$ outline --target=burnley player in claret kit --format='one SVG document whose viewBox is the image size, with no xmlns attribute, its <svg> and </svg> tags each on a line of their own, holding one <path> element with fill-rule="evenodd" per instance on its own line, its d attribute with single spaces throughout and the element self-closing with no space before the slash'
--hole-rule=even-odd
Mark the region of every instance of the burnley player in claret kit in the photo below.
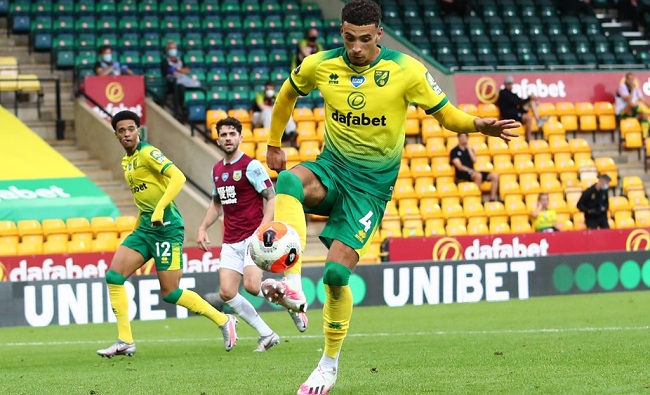
<svg viewBox="0 0 650 395">
<path fill-rule="evenodd" d="M 219 271 L 220 292 L 206 295 L 206 299 L 215 306 L 225 302 L 245 321 L 259 332 L 258 348 L 254 351 L 263 352 L 279 343 L 279 337 L 264 321 L 257 313 L 253 305 L 238 292 L 242 278 L 247 292 L 262 297 L 260 289 L 262 272 L 255 264 L 247 252 L 248 240 L 260 224 L 273 220 L 275 192 L 272 182 L 261 162 L 246 155 L 240 149 L 242 125 L 237 119 L 229 117 L 218 122 L 216 126 L 218 134 L 217 144 L 224 150 L 224 159 L 216 163 L 212 170 L 212 179 L 214 183 L 213 198 L 198 231 L 197 242 L 200 249 L 208 250 L 210 242 L 206 230 L 224 214 L 224 232 Z M 305 313 L 290 313 L 299 331 L 305 331 L 307 324 Z"/>
</svg>

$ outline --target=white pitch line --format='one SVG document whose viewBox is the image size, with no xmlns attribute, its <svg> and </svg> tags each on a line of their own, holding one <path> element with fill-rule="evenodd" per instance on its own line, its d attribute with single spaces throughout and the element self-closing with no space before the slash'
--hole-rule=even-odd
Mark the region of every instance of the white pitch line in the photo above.
<svg viewBox="0 0 650 395">
<path fill-rule="evenodd" d="M 649 330 L 650 326 L 635 326 L 631 327 L 590 327 L 568 328 L 513 329 L 474 331 L 438 331 L 416 332 L 388 333 L 356 333 L 348 334 L 348 337 L 379 337 L 402 336 L 439 336 L 462 335 L 492 335 L 515 334 L 535 334 L 558 333 L 631 331 Z M 60 346 L 94 344 L 102 344 L 107 342 L 104 340 L 87 340 L 85 341 L 36 342 L 0 343 L 0 346 L 13 347 L 36 346 Z M 188 342 L 211 342 L 218 341 L 221 339 L 216 338 L 193 338 L 139 339 L 137 343 L 166 343 L 173 342 L 177 343 Z M 281 339 L 308 339 L 323 338 L 322 334 L 318 335 L 297 335 L 281 336 Z M 257 337 L 242 337 L 238 340 L 257 340 Z"/>
</svg>

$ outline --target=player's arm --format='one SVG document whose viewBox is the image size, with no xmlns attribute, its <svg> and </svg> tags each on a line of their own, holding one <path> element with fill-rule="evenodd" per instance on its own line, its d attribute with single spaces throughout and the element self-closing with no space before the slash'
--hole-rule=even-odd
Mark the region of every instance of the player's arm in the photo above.
<svg viewBox="0 0 650 395">
<path fill-rule="evenodd" d="M 172 163 L 171 163 L 163 169 L 162 174 L 170 179 L 166 189 L 163 195 L 157 204 L 151 218 L 152 225 L 163 225 L 163 216 L 165 208 L 168 206 L 181 191 L 186 180 L 185 175 Z"/>
<path fill-rule="evenodd" d="M 265 200 L 264 213 L 263 218 L 261 224 L 263 224 L 272 221 L 274 217 L 274 209 L 275 195 L 276 197 L 275 191 L 273 187 L 269 187 L 260 193 Z"/>
<path fill-rule="evenodd" d="M 198 247 L 203 250 L 207 252 L 210 241 L 208 236 L 207 229 L 211 226 L 218 220 L 221 215 L 223 211 L 223 207 L 220 200 L 219 196 L 215 191 L 213 195 L 209 206 L 202 222 L 198 229 L 197 242 Z"/>
<path fill-rule="evenodd" d="M 268 146 L 279 147 L 282 145 L 281 139 L 287 124 L 291 116 L 299 95 L 287 79 L 282 86 L 276 97 L 276 100 L 273 107 L 270 130 L 268 140 Z"/>
</svg>

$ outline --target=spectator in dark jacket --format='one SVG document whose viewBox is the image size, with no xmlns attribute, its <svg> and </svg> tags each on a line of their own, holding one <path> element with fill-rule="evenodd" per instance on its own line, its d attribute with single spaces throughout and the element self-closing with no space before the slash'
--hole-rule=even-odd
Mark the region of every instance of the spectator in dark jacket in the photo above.
<svg viewBox="0 0 650 395">
<path fill-rule="evenodd" d="M 601 173 L 598 177 L 598 182 L 585 190 L 582 194 L 577 204 L 577 208 L 585 214 L 585 224 L 588 229 L 609 229 L 608 214 L 608 190 L 611 179 L 609 175 Z"/>
<path fill-rule="evenodd" d="M 549 118 L 547 117 L 540 117 L 537 111 L 537 107 L 539 102 L 535 95 L 531 94 L 525 99 L 520 98 L 516 93 L 512 92 L 514 81 L 514 76 L 506 76 L 504 80 L 504 87 L 499 93 L 497 104 L 500 111 L 500 119 L 515 119 L 523 124 L 526 132 L 526 138 L 529 142 L 532 138 L 532 124 L 533 116 L 537 121 L 537 126 L 541 129 L 543 125 Z M 530 109 L 532 115 L 528 113 Z"/>
</svg>

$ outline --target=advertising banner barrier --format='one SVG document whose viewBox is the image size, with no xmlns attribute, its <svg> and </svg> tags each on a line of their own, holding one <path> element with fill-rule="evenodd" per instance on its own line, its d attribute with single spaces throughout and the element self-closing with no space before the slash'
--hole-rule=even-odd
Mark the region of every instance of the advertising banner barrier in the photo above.
<svg viewBox="0 0 650 395">
<path fill-rule="evenodd" d="M 141 119 L 141 124 L 146 126 L 145 101 L 145 83 L 144 76 L 141 75 L 137 76 L 87 76 L 84 81 L 84 88 L 85 94 L 89 96 L 97 102 L 110 113 L 113 115 L 124 110 L 129 110 L 135 112 Z M 99 109 L 96 105 L 87 100 L 88 105 L 101 117 L 108 119 L 105 113 Z"/>
<path fill-rule="evenodd" d="M 98 252 L 96 253 L 55 254 L 48 254 L 25 256 L 0 257 L 0 281 L 11 282 L 84 279 L 104 278 L 113 256 L 113 252 Z M 193 248 L 183 248 L 183 263 L 184 273 L 193 273 L 216 272 L 218 268 L 219 258 L 221 247 L 216 247 L 207 252 L 193 246 Z M 137 271 L 136 275 L 156 274 L 155 262 L 151 259 Z"/>
<path fill-rule="evenodd" d="M 469 104 L 496 103 L 499 91 L 503 88 L 503 82 L 506 75 L 514 76 L 513 92 L 523 98 L 527 97 L 532 93 L 539 97 L 540 101 L 556 103 L 561 101 L 576 102 L 589 102 L 604 101 L 613 102 L 617 88 L 624 80 L 625 71 L 585 72 L 544 72 L 510 73 L 458 73 L 454 75 L 458 103 Z M 645 96 L 650 96 L 650 71 L 639 71 L 634 73 L 637 80 L 637 86 L 641 88 Z"/>
<path fill-rule="evenodd" d="M 357 267 L 349 282 L 353 296 L 353 303 L 358 306 L 378 306 L 430 305 L 487 301 L 493 302 L 553 295 L 650 290 L 650 261 L 647 252 L 618 252 L 620 253 L 576 254 L 550 257 L 514 258 L 483 261 L 435 262 L 365 265 Z M 42 326 L 114 322 L 105 282 L 100 278 L 90 279 L 33 281 L 0 283 L 0 326 Z M 129 300 L 130 319 L 157 320 L 174 317 L 183 319 L 189 315 L 185 308 L 165 303 L 160 296 L 158 279 L 151 275 L 131 276 L 125 284 Z M 312 314 L 319 314 L 325 299 L 321 267 L 304 267 L 303 272 L 303 288 Z M 218 289 L 218 275 L 214 272 L 185 273 L 180 288 L 191 289 L 202 295 Z M 262 298 L 252 296 L 242 289 L 241 293 L 261 312 L 281 309 Z"/>
<path fill-rule="evenodd" d="M 564 254 L 627 251 L 650 251 L 650 228 L 637 228 L 635 229 L 622 229 L 571 231 L 550 233 L 539 232 L 535 233 L 488 235 L 474 236 L 458 236 L 395 238 L 388 240 L 388 257 L 390 262 L 415 261 L 477 260 L 544 256 Z"/>
</svg>

